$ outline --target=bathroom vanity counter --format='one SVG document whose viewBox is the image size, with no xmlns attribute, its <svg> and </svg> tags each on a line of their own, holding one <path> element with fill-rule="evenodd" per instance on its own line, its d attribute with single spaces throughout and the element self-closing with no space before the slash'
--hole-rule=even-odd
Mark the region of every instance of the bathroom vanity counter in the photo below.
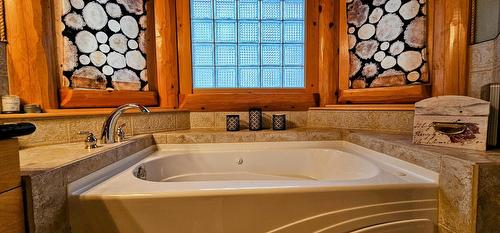
<svg viewBox="0 0 500 233">
<path fill-rule="evenodd" d="M 299 128 L 283 131 L 273 131 L 269 130 L 228 132 L 221 129 L 199 129 L 172 131 L 150 135 L 137 136 L 126 142 L 103 147 L 90 151 L 82 149 L 83 143 L 63 144 L 30 148 L 21 150 L 21 171 L 23 175 L 24 183 L 27 187 L 27 193 L 30 209 L 28 216 L 31 229 L 35 232 L 67 232 L 70 226 L 66 215 L 67 209 L 66 193 L 68 184 L 106 166 L 156 144 L 213 143 L 292 141 L 316 141 L 345 140 L 426 168 L 440 173 L 439 213 L 439 223 L 441 228 L 454 232 L 473 232 L 475 228 L 487 231 L 480 226 L 494 226 L 494 223 L 500 221 L 498 211 L 500 207 L 493 203 L 500 203 L 496 194 L 500 179 L 500 150 L 477 151 L 418 145 L 411 144 L 411 134 L 405 133 L 319 128 Z M 479 213 L 473 212 L 477 204 Z"/>
</svg>

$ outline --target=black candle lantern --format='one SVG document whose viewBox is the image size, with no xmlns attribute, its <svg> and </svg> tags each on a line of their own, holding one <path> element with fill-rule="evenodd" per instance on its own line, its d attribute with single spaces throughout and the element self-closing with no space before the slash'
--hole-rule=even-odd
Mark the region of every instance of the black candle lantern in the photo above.
<svg viewBox="0 0 500 233">
<path fill-rule="evenodd" d="M 284 114 L 274 114 L 272 117 L 272 126 L 273 130 L 286 130 L 286 115 Z"/>
<path fill-rule="evenodd" d="M 262 120 L 263 122 L 262 113 L 262 109 L 258 108 L 253 108 L 249 110 L 249 129 L 253 131 L 261 130 L 262 128 Z"/>
<path fill-rule="evenodd" d="M 227 115 L 226 118 L 226 127 L 227 131 L 238 131 L 240 130 L 240 126 L 239 115 Z"/>
</svg>

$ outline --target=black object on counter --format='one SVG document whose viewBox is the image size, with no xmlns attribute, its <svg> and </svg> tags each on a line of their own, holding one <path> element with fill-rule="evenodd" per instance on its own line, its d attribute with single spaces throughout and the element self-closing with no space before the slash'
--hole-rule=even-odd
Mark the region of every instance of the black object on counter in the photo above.
<svg viewBox="0 0 500 233">
<path fill-rule="evenodd" d="M 258 108 L 251 108 L 249 111 L 249 129 L 253 131 L 257 131 L 262 129 L 263 120 L 262 113 L 262 109 Z"/>
<path fill-rule="evenodd" d="M 240 129 L 240 122 L 239 115 L 227 115 L 226 118 L 226 127 L 227 131 L 239 131 Z"/>
<path fill-rule="evenodd" d="M 272 126 L 273 130 L 286 130 L 286 115 L 284 114 L 274 114 L 272 117 Z"/>
<path fill-rule="evenodd" d="M 8 124 L 0 125 L 0 139 L 4 139 L 14 137 L 22 136 L 31 134 L 36 131 L 36 127 L 34 124 L 30 123 L 19 123 L 15 124 Z"/>
</svg>

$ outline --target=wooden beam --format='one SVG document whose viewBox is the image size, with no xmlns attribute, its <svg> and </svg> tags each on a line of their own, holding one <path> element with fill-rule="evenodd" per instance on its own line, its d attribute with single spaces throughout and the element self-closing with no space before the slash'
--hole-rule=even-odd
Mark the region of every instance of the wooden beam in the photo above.
<svg viewBox="0 0 500 233">
<path fill-rule="evenodd" d="M 429 37 L 433 38 L 431 56 L 431 82 L 433 86 L 432 92 L 433 96 L 446 95 L 467 95 L 467 86 L 469 63 L 469 53 L 471 14 L 471 4 L 470 0 L 436 0 L 434 1 L 428 1 L 430 12 L 430 16 L 429 21 L 432 27 L 429 31 Z"/>
<path fill-rule="evenodd" d="M 54 31 L 53 10 L 52 1 L 40 0 L 25 0 L 21 1 L 5 1 L 5 13 L 8 43 L 7 48 L 7 64 L 9 76 L 9 88 L 11 94 L 20 96 L 22 103 L 39 103 L 44 109 L 53 108 L 57 108 L 57 79 Z"/>
<path fill-rule="evenodd" d="M 305 67 L 305 79 L 306 87 L 307 91 L 311 93 L 319 93 L 319 82 L 318 78 L 319 68 L 319 42 L 319 28 L 318 24 L 319 20 L 319 11 L 318 13 L 319 0 L 309 0 L 305 1 L 306 5 L 306 10 L 305 29 L 306 33 L 305 42 L 305 50 L 306 54 Z"/>
<path fill-rule="evenodd" d="M 324 106 L 328 104 L 336 103 L 336 98 L 335 94 L 337 87 L 334 77 L 338 75 L 338 68 L 335 64 L 337 59 L 335 59 L 336 50 L 338 42 L 334 40 L 334 33 L 336 27 L 334 23 L 334 1 L 328 0 L 320 0 L 319 5 L 319 72 L 318 72 L 320 100 L 320 106 Z"/>
<path fill-rule="evenodd" d="M 341 95 L 339 99 L 340 103 L 355 103 L 366 104 L 370 103 L 389 104 L 387 103 L 394 104 L 414 103 L 426 98 L 431 97 L 431 85 L 406 85 L 408 86 L 375 88 L 353 89 L 341 90 Z"/>
<path fill-rule="evenodd" d="M 160 101 L 160 107 L 178 108 L 179 104 L 178 100 L 179 92 L 179 77 L 177 49 L 176 10 L 176 1 L 154 0 L 155 8 L 154 17 L 155 21 L 156 55 L 156 64 L 157 88 Z"/>
<path fill-rule="evenodd" d="M 147 106 L 158 106 L 158 97 L 156 91 L 117 91 L 95 90 L 81 90 L 64 88 L 60 89 L 61 103 L 61 108 L 90 108 L 111 107 L 115 107 L 129 103 L 135 103 Z"/>
<path fill-rule="evenodd" d="M 176 25 L 177 33 L 178 49 L 179 75 L 179 94 L 180 92 L 179 102 L 182 107 L 183 97 L 188 94 L 192 94 L 193 90 L 191 56 L 191 37 L 190 14 L 190 1 L 180 0 L 175 0 L 176 4 L 176 17 L 177 27 Z"/>
<path fill-rule="evenodd" d="M 336 19 L 338 27 L 336 33 L 337 38 L 338 36 L 338 46 L 337 57 L 338 61 L 337 63 L 338 67 L 338 71 L 337 80 L 339 90 L 345 90 L 349 88 L 349 59 L 349 44 L 348 40 L 347 17 L 347 11 L 346 4 L 345 0 L 339 0 L 334 6 L 339 10 L 335 10 L 336 15 Z"/>
</svg>

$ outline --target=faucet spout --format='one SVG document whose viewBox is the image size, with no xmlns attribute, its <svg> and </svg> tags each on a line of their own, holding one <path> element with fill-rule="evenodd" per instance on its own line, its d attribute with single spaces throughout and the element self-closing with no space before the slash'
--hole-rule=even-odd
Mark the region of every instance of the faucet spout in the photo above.
<svg viewBox="0 0 500 233">
<path fill-rule="evenodd" d="M 127 104 L 120 106 L 117 108 L 109 115 L 104 123 L 102 128 L 101 139 L 104 144 L 108 144 L 115 143 L 116 141 L 115 137 L 116 129 L 116 125 L 119 118 L 126 110 L 135 108 L 140 110 L 141 112 L 145 113 L 149 113 L 150 111 L 148 108 L 140 104 Z"/>
</svg>

